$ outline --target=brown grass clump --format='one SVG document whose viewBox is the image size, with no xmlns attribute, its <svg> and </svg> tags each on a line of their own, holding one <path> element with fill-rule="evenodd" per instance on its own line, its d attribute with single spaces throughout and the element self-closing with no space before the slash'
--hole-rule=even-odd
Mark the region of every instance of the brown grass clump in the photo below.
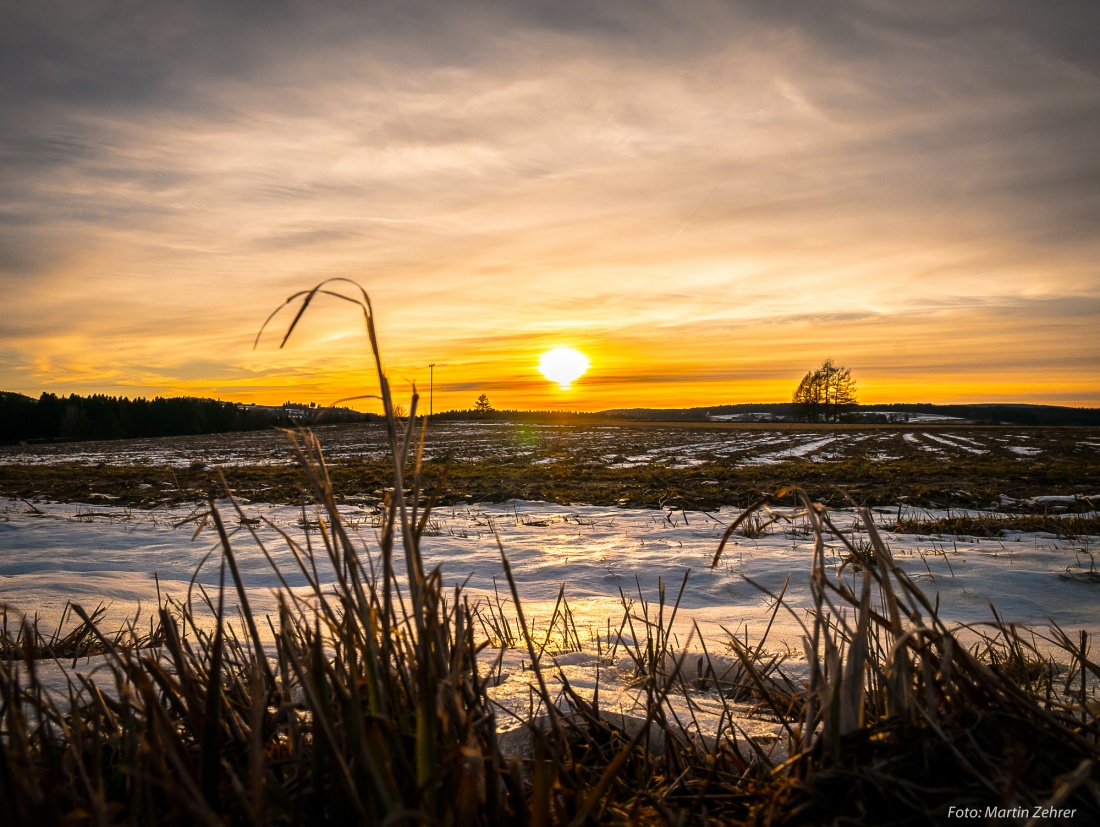
<svg viewBox="0 0 1100 827">
<path fill-rule="evenodd" d="M 40 631 L 38 618 L 23 618 L 14 632 L 11 627 L 8 607 L 0 604 L 0 661 L 48 659 L 46 660 L 73 660 L 106 654 L 113 649 L 145 649 L 164 645 L 165 631 L 159 620 L 150 619 L 148 629 L 139 629 L 135 618 L 108 637 L 99 630 L 109 607 L 101 604 L 88 615 L 80 608 L 77 620 L 73 623 L 74 605 L 67 603 L 56 627 L 48 634 Z"/>
<path fill-rule="evenodd" d="M 980 647 L 968 649 L 938 617 L 937 609 L 895 563 L 868 514 L 863 516 L 876 563 L 834 576 L 825 566 L 823 537 L 835 530 L 825 509 L 795 490 L 817 539 L 811 573 L 815 610 L 803 627 L 809 681 L 793 681 L 764 644 L 731 637 L 732 666 L 718 670 L 709 651 L 696 661 L 670 645 L 679 599 L 624 599 L 623 635 L 645 711 L 629 718 L 574 690 L 566 676 L 542 665 L 552 634 L 567 648 L 580 645 L 564 595 L 543 635 L 527 623 L 504 550 L 501 566 L 512 597 L 473 607 L 460 589 L 445 593 L 440 570 L 424 571 L 419 545 L 440 489 L 423 492 L 416 393 L 400 421 L 381 365 L 368 296 L 340 294 L 338 279 L 291 298 L 301 305 L 286 337 L 316 295 L 336 295 L 361 307 L 373 348 L 392 461 L 392 483 L 379 528 L 380 566 L 346 532 L 320 446 L 309 431 L 289 434 L 317 508 L 300 540 L 284 534 L 310 595 L 284 590 L 276 619 L 252 613 L 223 516 L 211 491 L 204 514 L 221 538 L 221 584 L 201 607 L 165 601 L 150 635 L 106 635 L 97 616 L 72 607 L 81 622 L 74 632 L 43 637 L 29 624 L 0 644 L 0 822 L 14 824 L 486 824 L 915 824 L 944 822 L 949 806 L 1072 808 L 1079 823 L 1100 822 L 1100 787 L 1093 776 L 1100 749 L 1095 688 L 1100 669 L 1090 657 L 1088 639 L 1054 630 L 1060 664 L 1000 621 L 985 631 Z M 491 641 L 525 647 L 530 664 L 534 715 L 525 725 L 526 749 L 506 753 L 500 742 L 488 675 L 476 656 Z M 73 678 L 63 698 L 43 687 L 40 660 L 102 652 L 107 670 L 98 679 Z M 726 704 L 718 733 L 670 714 L 670 694 L 712 691 Z M 744 734 L 734 705 L 747 703 L 776 724 L 784 748 Z M 868 550 L 850 547 L 852 561 L 868 560 Z M 403 558 L 406 575 L 396 575 L 395 555 Z M 765 497 L 729 530 L 746 523 Z M 773 611 L 790 610 L 779 593 Z"/>
<path fill-rule="evenodd" d="M 969 650 L 938 616 L 938 608 L 894 561 L 867 511 L 863 514 L 876 564 L 859 566 L 860 578 L 830 577 L 825 566 L 823 535 L 838 536 L 848 546 L 850 567 L 867 560 L 867 552 L 840 534 L 823 508 L 804 497 L 804 508 L 817 538 L 812 577 L 815 622 L 806 631 L 805 643 L 811 669 L 800 743 L 787 767 L 793 783 L 770 805 L 778 823 L 841 823 L 851 818 L 867 823 L 935 823 L 946 820 L 949 807 L 1034 809 L 1047 804 L 1073 802 L 1079 815 L 1100 816 L 1100 786 L 1089 780 L 1100 753 L 1100 727 L 1093 695 L 1098 666 L 1090 660 L 1087 636 L 1074 640 L 1055 626 L 1051 644 L 1068 664 L 1061 679 L 1055 660 L 998 618 L 981 636 L 981 644 Z"/>
<path fill-rule="evenodd" d="M 976 537 L 1001 537 L 1007 532 L 1046 533 L 1070 539 L 1089 536 L 1100 536 L 1100 516 L 1093 514 L 1040 515 L 1036 514 L 1002 515 L 998 514 L 982 515 L 958 515 L 935 518 L 901 517 L 889 529 L 895 532 L 909 534 L 941 534 Z"/>
</svg>

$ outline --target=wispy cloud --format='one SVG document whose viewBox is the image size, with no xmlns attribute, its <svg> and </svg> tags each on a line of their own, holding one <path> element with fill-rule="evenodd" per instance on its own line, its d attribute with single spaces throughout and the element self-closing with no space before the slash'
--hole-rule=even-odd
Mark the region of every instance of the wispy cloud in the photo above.
<svg viewBox="0 0 1100 827">
<path fill-rule="evenodd" d="M 254 354 L 249 348 L 258 322 L 291 291 L 333 274 L 362 280 L 376 300 L 389 363 L 411 377 L 432 361 L 453 363 L 453 385 L 491 384 L 516 403 L 602 407 L 626 398 L 654 404 L 706 404 L 732 375 L 773 377 L 733 384 L 732 395 L 779 394 L 788 372 L 828 354 L 864 368 L 905 398 L 956 398 L 947 386 L 1025 389 L 1100 404 L 1100 361 L 1077 365 L 1076 387 L 1041 390 L 1073 354 L 1095 354 L 1100 292 L 1100 160 L 1094 138 L 1100 131 L 1100 11 L 1086 4 L 1012 5 L 991 3 L 450 3 L 287 5 L 199 3 L 144 10 L 104 3 L 42 4 L 0 11 L 0 284 L 7 308 L 0 326 L 1 386 L 31 392 L 68 384 L 117 391 L 147 380 L 155 389 L 282 395 L 289 376 L 349 384 L 362 349 L 360 322 L 344 309 L 322 309 L 290 352 Z M 530 379 L 536 348 L 566 340 L 608 357 L 567 401 Z"/>
</svg>

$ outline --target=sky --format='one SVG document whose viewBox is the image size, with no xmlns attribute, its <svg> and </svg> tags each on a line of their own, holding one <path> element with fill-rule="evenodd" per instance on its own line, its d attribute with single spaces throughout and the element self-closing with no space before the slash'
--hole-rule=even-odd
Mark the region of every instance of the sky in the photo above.
<svg viewBox="0 0 1100 827">
<path fill-rule="evenodd" d="M 481 392 L 498 408 L 595 410 L 789 400 L 801 376 L 828 357 L 852 369 L 862 402 L 1015 402 L 1100 406 L 1100 3 L 1051 1 L 813 2 L 347 2 L 6 2 L 0 12 L 0 390 L 138 396 L 195 395 L 264 403 L 334 400 L 378 391 L 361 315 L 345 302 L 318 300 L 283 350 L 284 314 L 253 348 L 259 325 L 290 295 L 333 276 L 355 280 L 371 294 L 386 373 L 402 398 L 416 385 L 437 410 L 471 407 Z M 566 391 L 538 374 L 540 354 L 558 345 L 578 348 L 591 360 L 588 373 Z"/>
</svg>

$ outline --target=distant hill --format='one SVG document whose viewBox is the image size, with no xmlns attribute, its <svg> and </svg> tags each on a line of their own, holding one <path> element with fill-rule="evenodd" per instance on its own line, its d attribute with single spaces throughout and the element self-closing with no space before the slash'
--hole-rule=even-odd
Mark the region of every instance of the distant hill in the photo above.
<svg viewBox="0 0 1100 827">
<path fill-rule="evenodd" d="M 911 404 L 898 404 L 888 405 L 860 406 L 860 411 L 876 411 L 956 417 L 980 424 L 1000 424 L 1066 426 L 1100 425 L 1100 409 L 1057 406 L 1018 404 L 977 404 L 955 405 Z"/>
<path fill-rule="evenodd" d="M 277 425 L 309 424 L 321 410 L 316 405 L 287 402 L 280 406 L 264 406 L 193 397 L 134 399 L 101 395 L 60 397 L 46 392 L 37 399 L 16 393 L 0 391 L 0 443 L 40 441 L 70 441 L 189 435 L 265 429 Z M 453 421 L 585 424 L 621 420 L 644 422 L 794 422 L 796 412 L 793 403 L 750 403 L 673 409 L 644 408 L 616 409 L 592 412 L 493 410 L 488 411 L 456 410 L 434 414 L 434 422 Z M 1100 409 L 1036 405 L 987 404 L 941 405 L 922 403 L 858 405 L 846 414 L 846 421 L 858 423 L 940 424 L 964 423 L 1045 426 L 1100 426 Z M 323 423 L 377 421 L 380 416 L 340 408 L 324 410 Z"/>
<path fill-rule="evenodd" d="M 855 406 L 848 415 L 849 421 L 870 423 L 887 422 L 933 424 L 937 422 L 952 423 L 1065 426 L 1100 426 L 1100 409 L 1020 404 L 977 404 L 943 405 L 927 403 L 893 403 Z M 791 403 L 752 403 L 676 409 L 656 409 L 642 408 L 609 410 L 602 412 L 609 417 L 641 421 L 795 421 L 795 406 Z"/>
<path fill-rule="evenodd" d="M 433 421 L 516 422 L 578 424 L 614 420 L 646 422 L 695 422 L 718 421 L 741 422 L 796 422 L 796 406 L 791 403 L 745 403 L 686 408 L 643 408 L 613 409 L 596 412 L 494 410 L 483 412 L 471 410 L 453 410 L 434 414 Z M 988 404 L 942 405 L 926 403 L 896 403 L 873 405 L 857 405 L 846 414 L 846 421 L 856 423 L 941 424 L 988 424 L 1070 426 L 1100 426 L 1100 409 L 1034 405 Z"/>
<path fill-rule="evenodd" d="M 606 421 L 609 417 L 606 412 L 579 412 L 544 410 L 493 410 L 484 412 L 469 410 L 452 410 L 433 414 L 432 422 L 459 421 L 510 422 L 517 423 L 584 424 L 594 422 Z"/>
</svg>

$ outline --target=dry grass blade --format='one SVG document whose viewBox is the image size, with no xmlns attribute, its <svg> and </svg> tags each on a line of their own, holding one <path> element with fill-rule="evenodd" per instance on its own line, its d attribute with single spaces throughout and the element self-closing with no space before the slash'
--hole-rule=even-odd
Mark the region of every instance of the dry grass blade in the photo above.
<svg viewBox="0 0 1100 827">
<path fill-rule="evenodd" d="M 767 505 L 773 498 L 773 494 L 765 494 L 743 511 L 731 525 L 727 528 L 720 541 L 717 549 L 711 563 L 711 568 L 716 567 L 727 542 L 735 530 L 750 517 L 753 513 Z"/>
</svg>

